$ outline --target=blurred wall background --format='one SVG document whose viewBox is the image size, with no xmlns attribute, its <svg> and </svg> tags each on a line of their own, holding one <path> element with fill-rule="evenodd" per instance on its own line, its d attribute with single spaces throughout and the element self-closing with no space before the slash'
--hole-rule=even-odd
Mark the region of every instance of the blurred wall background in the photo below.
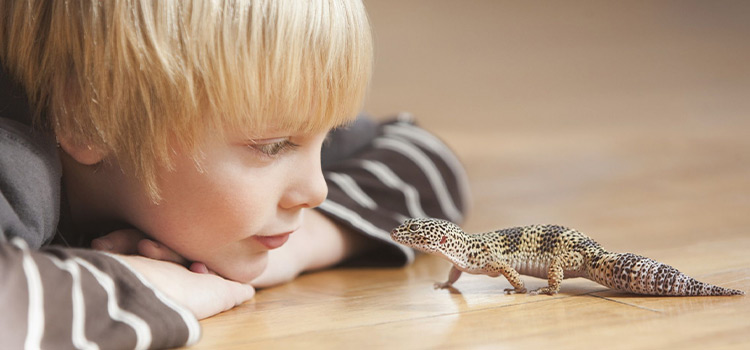
<svg viewBox="0 0 750 350">
<path fill-rule="evenodd" d="M 476 120 L 493 127 L 565 127 L 571 122 L 625 125 L 658 118 L 672 121 L 704 123 L 706 112 L 714 113 L 713 121 L 733 122 L 750 106 L 750 1 L 621 1 L 367 0 L 366 4 L 374 27 L 377 60 L 368 109 L 378 115 L 400 110 L 409 110 L 439 126 L 448 125 L 457 120 Z"/>
<path fill-rule="evenodd" d="M 472 229 L 556 221 L 574 226 L 606 226 L 613 231 L 637 229 L 670 230 L 676 220 L 695 219 L 696 233 L 720 223 L 750 224 L 744 215 L 750 204 L 750 75 L 750 1 L 618 1 L 366 0 L 376 40 L 376 61 L 374 77 L 365 110 L 381 118 L 403 110 L 412 112 L 422 125 L 447 140 L 466 164 L 474 191 L 474 209 L 467 224 Z"/>
</svg>

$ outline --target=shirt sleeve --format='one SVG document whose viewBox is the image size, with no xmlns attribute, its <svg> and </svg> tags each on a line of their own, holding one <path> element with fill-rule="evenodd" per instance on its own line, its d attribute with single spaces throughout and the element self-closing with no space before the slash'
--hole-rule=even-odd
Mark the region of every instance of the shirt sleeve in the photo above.
<svg viewBox="0 0 750 350">
<path fill-rule="evenodd" d="M 439 138 L 416 125 L 409 115 L 401 115 L 397 120 L 375 125 L 375 132 L 362 132 L 361 117 L 352 128 L 335 132 L 327 148 L 352 150 L 347 154 L 340 154 L 337 159 L 324 162 L 324 175 L 329 187 L 328 198 L 317 208 L 325 215 L 343 226 L 372 238 L 381 243 L 376 251 L 367 257 L 369 264 L 399 266 L 413 262 L 414 251 L 392 241 L 389 231 L 410 217 L 429 217 L 445 219 L 458 223 L 462 223 L 469 200 L 468 182 L 464 168 L 453 152 Z M 354 144 L 345 140 L 358 140 Z M 339 134 L 349 134 L 345 138 Z"/>
<path fill-rule="evenodd" d="M 58 215 L 60 169 L 53 143 L 51 148 L 24 125 L 0 117 L 0 347 L 9 349 L 68 348 L 133 348 L 140 349 L 174 347 L 195 343 L 201 334 L 198 322 L 190 312 L 172 302 L 116 256 L 90 250 L 43 246 L 55 233 Z"/>
<path fill-rule="evenodd" d="M 0 315 L 0 337 L 7 348 L 105 348 L 121 348 L 144 349 L 173 347 L 194 344 L 200 336 L 200 326 L 192 314 L 166 297 L 115 256 L 90 250 L 68 249 L 48 247 L 40 250 L 31 249 L 23 239 L 16 237 L 0 243 L 0 302 L 3 306 Z"/>
</svg>

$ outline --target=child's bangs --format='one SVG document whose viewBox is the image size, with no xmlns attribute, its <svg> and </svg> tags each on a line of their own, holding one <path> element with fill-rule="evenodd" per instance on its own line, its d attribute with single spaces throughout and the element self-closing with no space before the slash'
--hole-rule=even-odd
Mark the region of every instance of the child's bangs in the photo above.
<svg viewBox="0 0 750 350">
<path fill-rule="evenodd" d="M 372 45 L 369 26 L 362 4 L 358 2 L 335 0 L 254 3 L 247 11 L 247 23 L 238 22 L 241 30 L 234 36 L 233 31 L 222 33 L 216 56 L 207 61 L 212 67 L 211 74 L 202 78 L 209 109 L 220 115 L 224 127 L 256 136 L 270 129 L 293 133 L 307 133 L 327 130 L 353 120 L 359 111 L 369 81 L 372 62 Z"/>
<path fill-rule="evenodd" d="M 0 36 L 9 38 L 0 53 L 9 70 L 24 86 L 36 109 L 40 124 L 52 128 L 60 135 L 69 135 L 82 144 L 90 144 L 111 152 L 122 166 L 141 180 L 152 199 L 159 200 L 156 172 L 161 166 L 171 170 L 175 150 L 189 150 L 199 159 L 204 138 L 219 136 L 227 130 L 243 132 L 248 136 L 261 136 L 271 129 L 291 134 L 326 130 L 353 119 L 359 111 L 369 79 L 372 62 L 372 38 L 363 4 L 358 0 L 290 0 L 164 1 L 142 2 L 92 0 L 76 2 L 14 2 L 7 14 L 26 24 L 11 32 L 0 27 Z"/>
</svg>

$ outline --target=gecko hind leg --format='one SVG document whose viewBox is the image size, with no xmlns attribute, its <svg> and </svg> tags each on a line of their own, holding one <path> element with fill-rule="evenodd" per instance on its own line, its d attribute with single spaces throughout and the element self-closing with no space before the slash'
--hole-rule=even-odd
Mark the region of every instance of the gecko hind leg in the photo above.
<svg viewBox="0 0 750 350">
<path fill-rule="evenodd" d="M 554 295 L 559 292 L 561 283 L 564 278 L 564 269 L 573 270 L 578 270 L 583 264 L 583 256 L 579 253 L 575 252 L 571 252 L 560 256 L 555 257 L 550 264 L 548 271 L 548 286 L 537 289 L 530 292 L 531 295 L 542 294 Z"/>
</svg>

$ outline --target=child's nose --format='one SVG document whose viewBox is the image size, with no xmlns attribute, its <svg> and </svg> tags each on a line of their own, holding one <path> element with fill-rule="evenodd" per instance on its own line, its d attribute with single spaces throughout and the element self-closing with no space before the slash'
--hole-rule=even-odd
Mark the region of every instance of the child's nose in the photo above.
<svg viewBox="0 0 750 350">
<path fill-rule="evenodd" d="M 313 173 L 309 175 L 309 186 L 307 192 L 306 190 L 305 206 L 309 208 L 317 207 L 326 199 L 328 191 L 328 187 L 323 175 L 322 170 L 319 165 Z M 318 160 L 318 164 L 320 163 Z"/>
<path fill-rule="evenodd" d="M 322 172 L 319 156 L 315 161 L 310 161 L 308 166 L 301 166 L 294 170 L 293 179 L 280 205 L 287 209 L 299 207 L 306 208 L 310 208 L 317 207 L 327 198 L 328 188 Z"/>
</svg>

